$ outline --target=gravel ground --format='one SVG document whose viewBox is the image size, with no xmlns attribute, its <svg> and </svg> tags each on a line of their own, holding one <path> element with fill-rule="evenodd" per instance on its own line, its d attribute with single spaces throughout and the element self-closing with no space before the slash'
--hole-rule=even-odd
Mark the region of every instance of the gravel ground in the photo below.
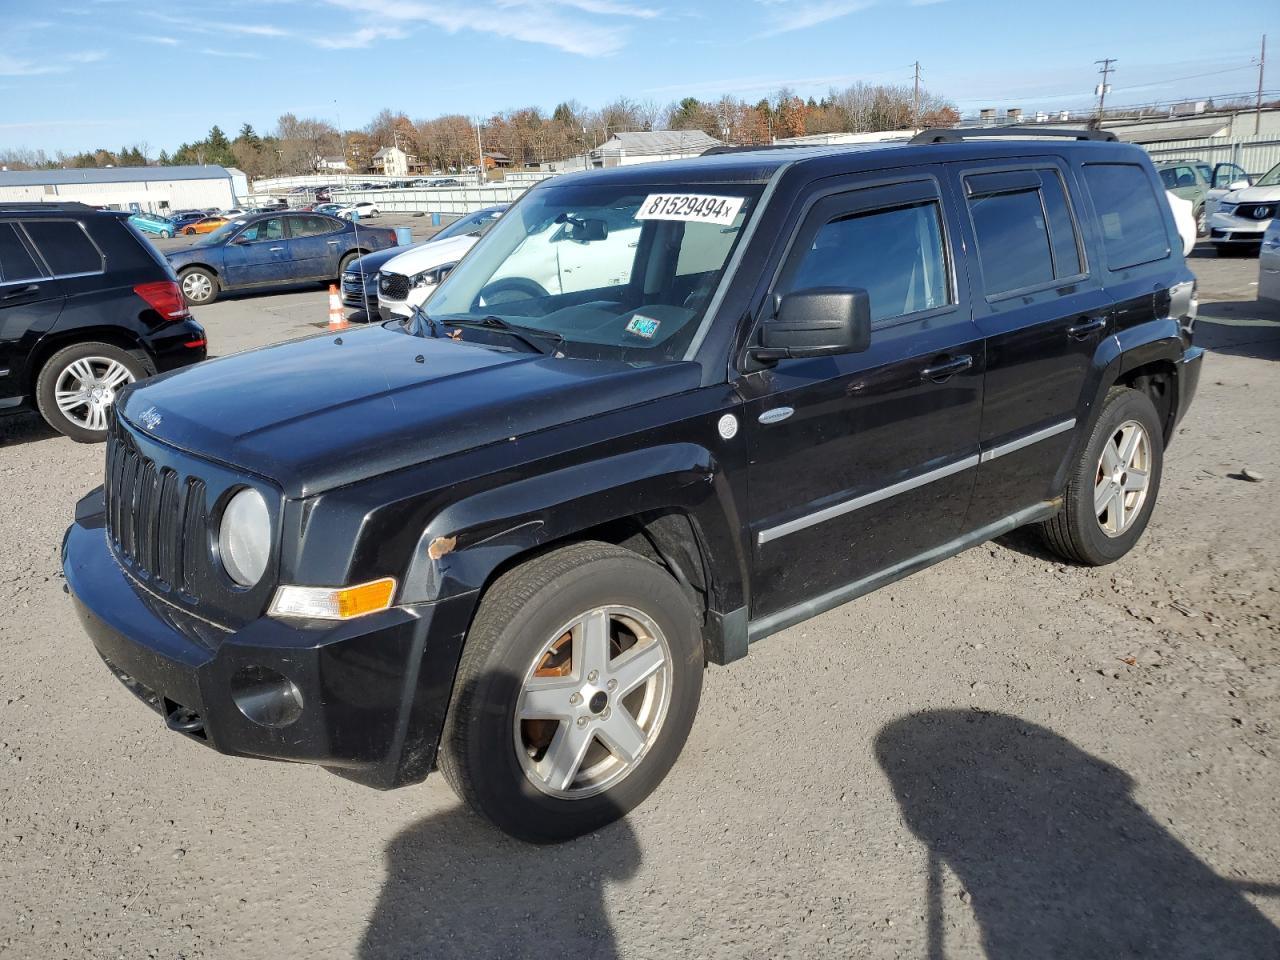
<svg viewBox="0 0 1280 960">
<path fill-rule="evenodd" d="M 705 957 L 1280 958 L 1280 584 L 1275 573 L 1280 552 L 1280 310 L 1253 302 L 1257 260 L 1208 258 L 1193 261 L 1202 281 L 1200 339 L 1210 347 L 1198 398 L 1169 453 L 1159 507 L 1139 548 L 1116 565 L 1094 571 L 1059 564 L 1019 532 L 767 640 L 743 662 L 707 671 L 702 709 L 683 757 L 661 789 L 627 821 L 557 849 L 532 848 L 504 838 L 463 811 L 439 776 L 408 790 L 378 794 L 310 767 L 225 758 L 169 733 L 107 673 L 84 637 L 59 579 L 58 546 L 76 498 L 100 481 L 102 451 L 53 436 L 30 416 L 0 422 L 0 834 L 0 955 L 25 958 L 510 957 Z M 199 311 L 217 354 L 312 333 L 325 319 L 324 292 L 314 289 L 224 301 Z M 1245 466 L 1267 479 L 1243 480 Z"/>
</svg>

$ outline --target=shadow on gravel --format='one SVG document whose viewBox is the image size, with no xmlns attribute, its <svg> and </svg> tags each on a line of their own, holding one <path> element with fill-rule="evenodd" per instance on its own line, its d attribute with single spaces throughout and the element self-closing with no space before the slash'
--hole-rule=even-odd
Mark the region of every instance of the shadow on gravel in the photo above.
<svg viewBox="0 0 1280 960">
<path fill-rule="evenodd" d="M 572 957 L 578 960 L 611 960 L 619 955 L 604 903 L 604 885 L 632 876 L 642 859 L 634 835 L 624 819 L 578 840 L 554 846 L 535 846 L 509 838 L 462 807 L 420 821 L 394 838 L 386 850 L 387 876 L 359 954 L 360 960 L 407 960 L 411 958 L 464 958 L 468 960 L 544 957 Z"/>
<path fill-rule="evenodd" d="M 0 448 L 20 445 L 59 437 L 58 433 L 54 430 L 35 412 L 23 412 L 0 416 Z"/>
<path fill-rule="evenodd" d="M 1280 303 L 1256 300 L 1207 302 L 1200 305 L 1194 336 L 1195 344 L 1215 352 L 1238 356 L 1275 360 L 1280 359 Z"/>
<path fill-rule="evenodd" d="M 911 714 L 883 727 L 876 741 L 877 756 L 892 785 L 908 826 L 929 847 L 929 960 L 942 960 L 946 909 L 971 910 L 980 925 L 985 955 L 991 960 L 1145 957 L 1161 960 L 1257 960 L 1280 957 L 1280 932 L 1240 892 L 1277 893 L 1266 885 L 1235 885 L 1216 874 L 1134 802 L 1132 778 L 1045 728 L 1008 715 L 955 710 Z M 960 880 L 970 900 L 942 902 L 941 863 L 946 863 Z"/>
</svg>

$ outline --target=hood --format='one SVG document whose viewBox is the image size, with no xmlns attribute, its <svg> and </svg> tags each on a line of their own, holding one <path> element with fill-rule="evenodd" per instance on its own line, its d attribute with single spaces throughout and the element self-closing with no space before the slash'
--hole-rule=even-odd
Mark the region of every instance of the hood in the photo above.
<svg viewBox="0 0 1280 960">
<path fill-rule="evenodd" d="M 422 244 L 416 244 L 408 246 L 393 246 L 365 255 L 354 261 L 347 267 L 347 271 L 362 272 L 370 275 L 377 272 L 390 260 L 398 257 Z"/>
<path fill-rule="evenodd" d="M 277 481 L 289 497 L 305 496 L 419 463 L 698 387 L 701 369 L 690 361 L 647 366 L 511 352 L 477 343 L 411 336 L 391 327 L 375 326 L 337 336 L 324 335 L 218 359 L 144 381 L 128 389 L 117 404 L 117 413 L 139 430 L 180 449 Z"/>
<path fill-rule="evenodd" d="M 409 276 L 446 264 L 458 261 L 477 241 L 477 237 L 464 235 L 437 241 L 429 241 L 418 247 L 414 247 L 404 251 L 382 266 L 382 271 Z"/>
<path fill-rule="evenodd" d="M 1222 198 L 1223 202 L 1236 204 L 1241 203 L 1270 202 L 1280 201 L 1280 186 L 1255 186 L 1228 193 Z"/>
</svg>

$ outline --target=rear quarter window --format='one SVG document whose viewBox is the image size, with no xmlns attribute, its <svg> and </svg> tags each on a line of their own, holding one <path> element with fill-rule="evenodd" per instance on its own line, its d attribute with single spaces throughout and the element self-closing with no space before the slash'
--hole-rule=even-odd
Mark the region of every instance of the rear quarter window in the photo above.
<svg viewBox="0 0 1280 960">
<path fill-rule="evenodd" d="M 43 278 L 45 272 L 37 264 L 25 245 L 15 224 L 0 222 L 0 283 L 15 283 Z"/>
<path fill-rule="evenodd" d="M 1116 164 L 1092 163 L 1083 166 L 1083 174 L 1100 224 L 1107 265 L 1110 270 L 1115 271 L 1168 258 L 1171 249 L 1162 208 L 1145 170 L 1136 164 Z"/>
<path fill-rule="evenodd" d="M 100 273 L 104 270 L 104 259 L 98 248 L 90 239 L 79 222 L 72 220 L 29 220 L 24 223 L 26 231 L 55 275 L 66 275 Z"/>
</svg>

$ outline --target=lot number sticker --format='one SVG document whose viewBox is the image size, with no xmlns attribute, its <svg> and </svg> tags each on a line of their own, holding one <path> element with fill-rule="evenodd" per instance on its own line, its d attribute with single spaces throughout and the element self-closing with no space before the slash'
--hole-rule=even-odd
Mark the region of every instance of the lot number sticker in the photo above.
<svg viewBox="0 0 1280 960">
<path fill-rule="evenodd" d="M 665 220 L 703 222 L 727 225 L 732 224 L 744 201 L 743 197 L 730 197 L 688 194 L 650 194 L 644 200 L 635 216 L 636 220 Z"/>
</svg>

